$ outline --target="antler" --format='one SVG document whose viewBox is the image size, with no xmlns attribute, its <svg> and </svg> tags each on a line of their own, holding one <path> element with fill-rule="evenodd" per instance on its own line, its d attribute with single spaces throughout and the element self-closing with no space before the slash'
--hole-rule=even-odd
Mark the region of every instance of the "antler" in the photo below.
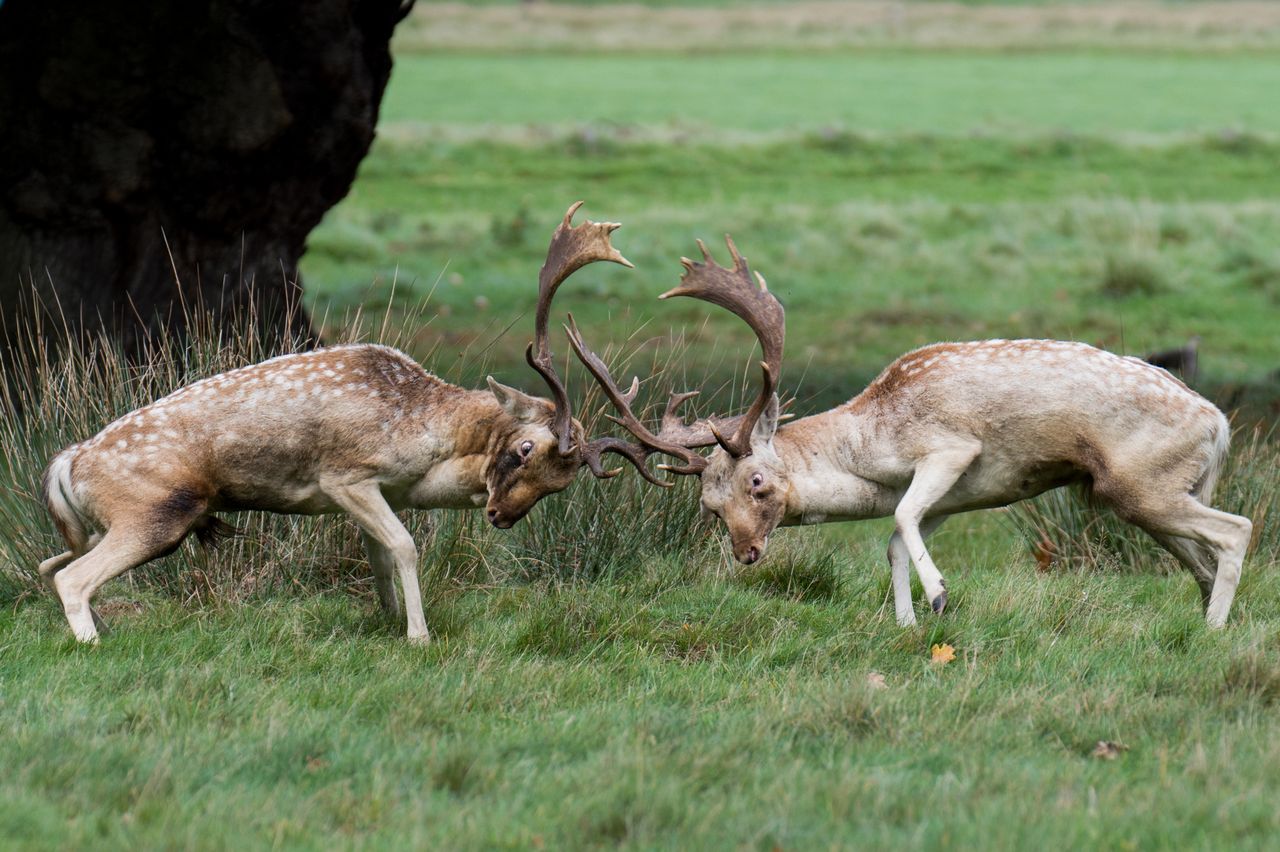
<svg viewBox="0 0 1280 852">
<path fill-rule="evenodd" d="M 600 456 L 605 452 L 614 452 L 630 460 L 648 481 L 667 488 L 673 483 L 656 478 L 649 470 L 645 463 L 648 457 L 657 451 L 680 459 L 684 464 L 679 466 L 663 465 L 662 469 L 679 474 L 698 474 L 706 467 L 707 461 L 690 448 L 666 435 L 655 435 L 647 429 L 630 408 L 638 392 L 640 379 L 634 378 L 628 391 L 624 392 L 619 389 L 602 360 L 587 347 L 571 313 L 566 331 L 574 352 L 595 379 L 620 416 L 609 416 L 610 420 L 621 425 L 639 440 L 640 445 L 615 438 L 601 438 L 592 440 L 582 453 L 597 476 L 601 476 Z M 676 410 L 680 404 L 696 393 L 672 394 L 663 418 L 664 427 L 670 423 L 682 424 Z M 604 473 L 609 476 L 616 475 L 615 471 Z"/>
<path fill-rule="evenodd" d="M 677 296 L 691 296 L 723 307 L 745 321 L 756 334 L 763 352 L 761 391 L 745 415 L 732 421 L 705 420 L 707 428 L 716 441 L 735 459 L 749 454 L 751 433 L 772 397 L 781 368 L 785 332 L 784 311 L 782 306 L 768 290 L 765 280 L 758 272 L 753 274 L 730 237 L 726 235 L 726 242 L 734 261 L 732 270 L 718 266 L 701 239 L 697 243 L 704 257 L 703 263 L 681 257 L 685 271 L 678 286 L 660 295 L 660 300 Z M 722 430 L 731 422 L 734 427 L 732 433 L 726 438 Z M 690 439 L 694 438 L 693 427 L 682 427 L 691 430 Z"/>
<path fill-rule="evenodd" d="M 630 268 L 634 265 L 610 245 L 610 234 L 621 225 L 617 223 L 586 221 L 574 228 L 570 221 L 584 202 L 579 201 L 569 207 L 562 221 L 553 234 L 544 263 L 539 274 L 539 291 L 535 319 L 535 339 L 526 350 L 526 359 L 531 367 L 541 375 L 550 388 L 555 406 L 555 414 L 552 429 L 558 439 L 560 455 L 568 456 L 573 453 L 572 413 L 565 387 L 555 370 L 548 342 L 547 325 L 551 302 L 559 285 L 581 267 L 596 261 L 610 261 Z"/>
</svg>

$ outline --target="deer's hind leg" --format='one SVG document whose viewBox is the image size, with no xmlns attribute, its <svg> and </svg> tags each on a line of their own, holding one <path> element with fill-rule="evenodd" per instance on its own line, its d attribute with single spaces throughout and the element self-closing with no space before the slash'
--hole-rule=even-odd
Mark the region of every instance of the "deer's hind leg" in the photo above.
<svg viewBox="0 0 1280 852">
<path fill-rule="evenodd" d="M 1211 556 L 1217 565 L 1210 582 L 1208 575 L 1208 564 L 1193 570 L 1205 598 L 1206 620 L 1210 627 L 1217 628 L 1224 626 L 1230 611 L 1241 574 L 1244 557 L 1252 535 L 1252 524 L 1249 519 L 1210 508 L 1200 503 L 1189 494 L 1185 494 L 1166 505 L 1145 508 L 1127 518 L 1152 534 L 1168 548 L 1162 537 L 1188 540 L 1189 544 L 1206 548 L 1205 561 Z M 1175 547 L 1184 546 L 1174 542 Z"/>
<path fill-rule="evenodd" d="M 119 525 L 110 529 L 95 548 L 79 557 L 53 576 L 53 585 L 61 601 L 69 624 L 77 639 L 82 642 L 97 642 L 98 630 L 106 627 L 91 606 L 91 598 L 104 583 L 130 569 L 172 551 L 185 535 L 185 531 L 158 536 L 155 530 L 138 525 Z"/>
<path fill-rule="evenodd" d="M 1210 601 L 1216 573 L 1216 556 L 1206 547 L 1191 539 L 1148 531 L 1154 540 L 1177 559 L 1194 577 L 1201 593 L 1202 605 L 1206 610 Z"/>
<path fill-rule="evenodd" d="M 50 589 L 55 591 L 53 583 L 53 578 L 56 573 L 61 570 L 77 558 L 90 550 L 98 544 L 102 537 L 100 533 L 95 533 L 89 537 L 87 542 L 82 543 L 79 550 L 72 549 L 47 559 L 40 563 L 37 570 L 41 579 Z"/>
<path fill-rule="evenodd" d="M 73 632 L 80 642 L 95 642 L 105 625 L 91 606 L 91 598 L 104 583 L 130 569 L 175 550 L 207 508 L 207 502 L 189 490 L 179 489 L 150 503 L 140 513 L 135 505 L 130 507 L 130 515 L 112 524 L 95 546 L 53 575 L 52 582 Z"/>
<path fill-rule="evenodd" d="M 76 554 L 69 550 L 41 562 L 38 567 L 38 573 L 42 580 L 50 589 L 54 589 L 53 582 L 54 575 L 76 558 Z"/>
</svg>

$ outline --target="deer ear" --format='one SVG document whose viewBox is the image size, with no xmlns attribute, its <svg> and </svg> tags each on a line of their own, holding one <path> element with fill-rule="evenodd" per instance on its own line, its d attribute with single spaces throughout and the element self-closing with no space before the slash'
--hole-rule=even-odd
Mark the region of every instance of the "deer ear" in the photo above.
<svg viewBox="0 0 1280 852">
<path fill-rule="evenodd" d="M 780 413 L 780 401 L 778 396 L 775 392 L 771 397 L 762 414 L 756 423 L 752 431 L 751 442 L 753 446 L 759 444 L 767 445 L 772 442 L 778 426 Z"/>
<path fill-rule="evenodd" d="M 490 390 L 499 404 L 506 413 L 523 422 L 533 422 L 546 419 L 548 415 L 547 405 L 544 401 L 498 382 L 492 376 L 488 376 L 487 381 Z"/>
</svg>

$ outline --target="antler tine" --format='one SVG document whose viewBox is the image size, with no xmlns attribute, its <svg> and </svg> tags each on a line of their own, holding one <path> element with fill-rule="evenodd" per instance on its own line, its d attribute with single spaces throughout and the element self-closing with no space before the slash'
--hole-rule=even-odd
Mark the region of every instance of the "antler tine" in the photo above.
<svg viewBox="0 0 1280 852">
<path fill-rule="evenodd" d="M 738 421 L 732 434 L 727 437 L 718 434 L 717 423 L 710 420 L 709 427 L 716 440 L 735 458 L 749 453 L 751 432 L 768 404 L 781 369 L 785 330 L 784 308 L 768 290 L 764 277 L 753 271 L 727 234 L 725 240 L 733 260 L 732 269 L 719 266 L 701 239 L 696 242 L 706 260 L 698 262 L 682 256 L 681 263 L 685 269 L 678 286 L 660 295 L 660 300 L 683 295 L 720 305 L 745 321 L 756 335 L 763 353 L 764 382 L 761 391 L 745 416 Z"/>
<path fill-rule="evenodd" d="M 620 223 L 585 221 L 577 227 L 572 225 L 572 218 L 584 202 L 578 201 L 570 206 L 552 236 L 545 261 L 539 273 L 539 290 L 535 318 L 535 338 L 526 351 L 526 359 L 532 368 L 541 375 L 550 388 L 555 406 L 553 430 L 558 439 L 560 453 L 567 456 L 573 452 L 572 413 L 565 387 L 555 370 L 549 344 L 547 328 L 551 303 L 560 284 L 576 271 L 586 265 L 598 261 L 607 261 L 633 268 L 633 264 L 610 245 L 610 234 L 620 227 Z"/>
<path fill-rule="evenodd" d="M 570 313 L 565 328 L 571 345 L 576 355 L 596 380 L 603 392 L 620 415 L 610 419 L 627 429 L 641 444 L 635 445 L 608 438 L 594 439 L 591 446 L 601 448 L 599 452 L 613 451 L 632 461 L 650 482 L 661 482 L 650 475 L 643 461 L 654 452 L 660 452 L 679 459 L 684 463 L 679 466 L 663 466 L 674 473 L 699 474 L 706 465 L 706 460 L 690 449 L 678 443 L 665 440 L 647 429 L 630 408 L 638 389 L 638 379 L 634 379 L 628 392 L 624 393 L 617 386 L 603 361 L 587 347 L 573 317 Z M 625 452 L 619 448 L 625 445 L 631 451 Z"/>
<path fill-rule="evenodd" d="M 649 469 L 646 463 L 648 456 L 654 452 L 637 444 L 613 437 L 594 438 L 583 450 L 584 461 L 597 478 L 611 478 L 622 472 L 622 468 L 604 470 L 601 457 L 605 452 L 612 452 L 622 456 L 632 463 L 643 478 L 655 485 L 662 487 L 673 487 L 675 483 L 658 478 Z"/>
<path fill-rule="evenodd" d="M 677 411 L 678 407 L 686 400 L 698 395 L 698 391 L 681 393 L 672 392 L 671 397 L 663 416 L 659 435 L 663 440 L 678 443 L 689 448 L 705 447 L 721 443 L 716 434 L 723 436 L 726 432 L 736 432 L 748 414 L 727 418 L 722 418 L 714 416 L 695 420 L 687 425 Z M 795 415 L 784 413 L 779 415 L 779 420 L 790 420 Z M 790 399 L 783 404 L 783 408 L 789 407 L 795 400 Z"/>
</svg>

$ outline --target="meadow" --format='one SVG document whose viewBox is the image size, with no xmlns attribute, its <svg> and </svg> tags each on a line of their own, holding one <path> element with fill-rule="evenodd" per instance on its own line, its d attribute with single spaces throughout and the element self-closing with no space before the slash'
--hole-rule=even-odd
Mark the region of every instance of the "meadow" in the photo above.
<svg viewBox="0 0 1280 852">
<path fill-rule="evenodd" d="M 587 199 L 586 216 L 624 222 L 613 242 L 638 266 L 579 272 L 557 299 L 615 366 L 640 373 L 650 406 L 672 385 L 707 388 L 703 409 L 732 404 L 751 383 L 751 333 L 702 303 L 657 303 L 701 237 L 715 250 L 727 230 L 788 307 L 786 387 L 800 414 L 848 399 L 900 352 L 937 339 L 1061 336 L 1136 354 L 1202 336 L 1200 390 L 1236 413 L 1235 456 L 1220 491 L 1224 506 L 1253 516 L 1257 532 L 1228 629 L 1206 631 L 1194 582 L 1142 539 L 1093 514 L 1076 494 L 951 520 L 929 543 L 952 594 L 944 617 L 917 603 L 918 627 L 895 625 L 884 552 L 889 521 L 782 531 L 762 564 L 733 564 L 718 530 L 698 520 L 694 482 L 663 493 L 629 475 L 604 483 L 583 479 L 505 533 L 461 512 L 415 517 L 432 645 L 416 649 L 378 609 L 354 527 L 340 519 L 238 518 L 246 534 L 211 554 L 190 546 L 103 589 L 108 632 L 98 648 L 78 648 L 33 568 L 57 546 L 35 492 L 41 467 L 56 450 L 179 384 L 258 356 L 251 340 L 202 331 L 131 368 L 104 344 L 55 363 L 32 357 L 15 385 L 24 410 L 0 422 L 0 847 L 855 848 L 1271 848 L 1280 825 L 1274 768 L 1280 760 L 1279 450 L 1270 433 L 1280 398 L 1280 126 L 1271 102 L 1280 80 L 1275 24 L 1240 25 L 1252 4 L 1139 4 L 1125 27 L 1055 4 L 911 4 L 900 29 L 853 19 L 810 28 L 832 3 L 783 7 L 661 2 L 619 13 L 651 22 L 620 41 L 612 4 L 448 4 L 420 7 L 402 31 L 379 136 L 350 195 L 312 236 L 303 272 L 313 314 L 331 339 L 388 339 L 448 378 L 475 385 L 486 375 L 542 393 L 523 357 L 546 237 L 571 201 Z M 600 429 L 597 395 L 570 369 L 570 391 Z M 1055 538 L 1056 563 L 1034 548 L 1046 531 Z M 945 642 L 957 659 L 933 663 L 931 648 Z M 930 14 L 958 23 L 942 39 Z"/>
</svg>

